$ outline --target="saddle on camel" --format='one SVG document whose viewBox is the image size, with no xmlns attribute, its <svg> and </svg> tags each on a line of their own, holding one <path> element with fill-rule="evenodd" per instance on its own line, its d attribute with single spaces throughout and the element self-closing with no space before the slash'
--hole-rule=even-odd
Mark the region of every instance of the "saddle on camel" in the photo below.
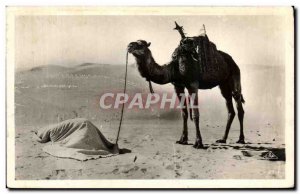
<svg viewBox="0 0 300 194">
<path fill-rule="evenodd" d="M 172 55 L 172 60 L 177 60 L 179 56 L 185 55 L 188 52 L 192 54 L 192 58 L 193 58 L 197 65 L 196 67 L 192 67 L 198 70 L 200 76 L 209 76 L 211 72 L 215 72 L 214 73 L 219 71 L 222 64 L 223 59 L 219 53 L 218 52 L 216 45 L 212 42 L 210 41 L 206 33 L 205 27 L 203 24 L 203 33 L 198 36 L 190 37 L 186 37 L 184 32 L 183 31 L 183 27 L 179 26 L 175 21 L 176 27 L 173 29 L 178 30 L 182 38 L 179 45 L 175 50 Z"/>
</svg>

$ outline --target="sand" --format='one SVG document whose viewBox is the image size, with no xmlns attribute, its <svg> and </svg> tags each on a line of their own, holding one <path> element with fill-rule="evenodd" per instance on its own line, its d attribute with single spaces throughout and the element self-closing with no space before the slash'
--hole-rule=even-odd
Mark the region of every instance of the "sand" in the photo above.
<svg viewBox="0 0 300 194">
<path fill-rule="evenodd" d="M 260 71 L 252 71 L 243 78 L 247 80 L 243 86 L 245 101 L 245 133 L 247 145 L 235 144 L 239 135 L 238 119 L 235 119 L 226 144 L 215 144 L 216 140 L 222 137 L 226 122 L 226 110 L 224 101 L 219 93 L 218 88 L 200 92 L 201 114 L 200 122 L 202 136 L 206 149 L 195 149 L 191 146 L 195 140 L 195 131 L 193 123 L 189 120 L 189 145 L 180 145 L 175 143 L 180 137 L 182 130 L 182 123 L 179 111 L 163 110 L 154 111 L 142 110 L 125 110 L 123 125 L 120 136 L 119 145 L 122 150 L 122 154 L 112 157 L 86 161 L 84 162 L 71 159 L 56 158 L 41 151 L 44 145 L 33 140 L 33 131 L 43 126 L 55 123 L 65 119 L 80 117 L 85 117 L 92 121 L 110 141 L 114 141 L 117 131 L 119 114 L 120 110 L 101 110 L 98 105 L 99 96 L 105 91 L 116 90 L 122 91 L 122 72 L 118 66 L 87 64 L 70 68 L 52 67 L 48 69 L 44 67 L 25 71 L 17 72 L 15 89 L 16 101 L 16 135 L 15 139 L 16 151 L 16 180 L 79 179 L 219 179 L 281 179 L 285 177 L 285 163 L 284 153 L 285 149 L 283 121 L 281 113 L 283 99 L 280 84 L 273 83 L 272 76 L 282 76 L 279 68 L 272 69 L 264 68 Z M 133 67 L 129 72 L 129 91 L 139 91 L 148 92 L 147 84 L 136 73 Z M 269 84 L 268 90 L 263 90 L 260 85 L 256 90 L 250 83 L 254 76 L 258 81 L 263 79 Z M 275 161 L 266 160 L 262 156 L 270 151 L 280 157 Z M 268 77 L 263 77 L 262 71 L 274 73 Z M 259 100 L 252 99 L 255 93 L 260 93 Z M 170 87 L 162 87 L 162 90 L 169 90 Z M 154 85 L 155 91 L 160 87 Z"/>
</svg>

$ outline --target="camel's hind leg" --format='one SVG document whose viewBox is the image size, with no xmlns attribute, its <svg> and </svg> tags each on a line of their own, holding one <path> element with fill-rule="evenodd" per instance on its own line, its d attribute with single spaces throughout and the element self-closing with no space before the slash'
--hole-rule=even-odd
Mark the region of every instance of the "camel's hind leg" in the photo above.
<svg viewBox="0 0 300 194">
<path fill-rule="evenodd" d="M 232 91 L 230 85 L 228 83 L 220 85 L 220 88 L 222 96 L 224 97 L 226 101 L 226 105 L 228 113 L 228 117 L 226 126 L 225 133 L 222 139 L 217 140 L 216 142 L 219 143 L 226 143 L 232 122 L 235 116 L 235 113 L 232 101 Z"/>
<path fill-rule="evenodd" d="M 241 105 L 245 102 L 242 93 L 241 89 L 240 72 L 238 68 L 235 73 L 234 73 L 232 77 L 233 85 L 233 92 L 232 90 L 233 97 L 235 100 L 238 113 L 238 117 L 240 125 L 240 133 L 239 140 L 236 142 L 244 144 L 245 143 L 244 139 L 245 139 L 243 126 L 244 112 L 243 105 Z"/>
<path fill-rule="evenodd" d="M 244 135 L 243 124 L 244 115 L 244 111 L 242 103 L 244 103 L 245 102 L 243 98 L 241 86 L 241 77 L 240 70 L 236 63 L 234 61 L 231 56 L 223 52 L 220 52 L 222 56 L 223 56 L 226 63 L 230 66 L 231 74 L 230 78 L 223 84 L 227 84 L 231 91 L 231 94 L 235 100 L 238 113 L 238 116 L 240 124 L 240 134 L 239 139 L 237 143 L 245 143 L 244 139 L 245 139 Z M 230 125 L 231 123 L 232 122 L 227 122 L 227 127 L 229 123 Z M 231 104 L 230 106 L 232 110 L 233 109 Z M 222 87 L 220 86 L 222 93 Z M 228 91 L 228 88 L 224 90 Z M 230 121 L 230 115 L 228 121 Z M 230 112 L 230 111 L 228 108 L 228 112 Z M 226 137 L 226 133 L 225 131 L 225 135 Z M 228 102 L 228 100 L 225 101 Z M 226 98 L 224 95 L 223 96 Z"/>
<path fill-rule="evenodd" d="M 240 132 L 239 141 L 238 139 L 237 143 L 245 144 L 245 140 L 243 139 L 245 139 L 243 127 L 244 111 L 243 106 L 241 100 L 236 100 L 236 104 L 238 112 L 238 117 L 240 124 Z"/>
<path fill-rule="evenodd" d="M 182 135 L 179 141 L 175 142 L 179 144 L 184 144 L 184 145 L 188 144 L 188 127 L 187 123 L 188 117 L 188 113 L 186 100 L 185 98 L 184 87 L 179 86 L 175 86 L 175 91 L 179 100 L 180 104 L 182 100 L 184 100 L 181 108 L 181 112 L 183 120 L 183 130 Z"/>
</svg>

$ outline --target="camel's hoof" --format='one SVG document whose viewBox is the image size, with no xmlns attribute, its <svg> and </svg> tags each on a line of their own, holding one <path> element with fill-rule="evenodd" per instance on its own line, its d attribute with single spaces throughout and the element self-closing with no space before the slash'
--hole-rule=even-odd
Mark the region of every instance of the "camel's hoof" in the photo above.
<svg viewBox="0 0 300 194">
<path fill-rule="evenodd" d="M 245 144 L 245 143 L 244 139 L 240 139 L 235 143 L 241 144 Z"/>
<path fill-rule="evenodd" d="M 178 140 L 180 141 L 176 141 L 176 145 L 177 144 L 187 145 L 189 143 L 186 141 Z"/>
<path fill-rule="evenodd" d="M 196 149 L 204 149 L 204 147 L 201 141 L 197 140 L 196 140 L 195 144 L 192 146 Z"/>
<path fill-rule="evenodd" d="M 222 139 L 218 140 L 217 139 L 216 143 L 226 143 L 226 140 Z"/>
<path fill-rule="evenodd" d="M 187 134 L 183 134 L 178 142 L 177 140 L 176 143 L 178 144 L 187 145 L 188 143 L 188 138 Z"/>
</svg>

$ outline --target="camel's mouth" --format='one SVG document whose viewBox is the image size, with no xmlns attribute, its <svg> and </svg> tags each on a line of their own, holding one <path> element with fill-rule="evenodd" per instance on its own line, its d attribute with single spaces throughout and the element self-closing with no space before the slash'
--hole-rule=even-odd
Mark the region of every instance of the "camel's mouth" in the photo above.
<svg viewBox="0 0 300 194">
<path fill-rule="evenodd" d="M 128 44 L 130 45 L 127 46 L 127 50 L 129 53 L 133 53 L 137 48 L 137 43 L 136 42 L 132 42 Z"/>
<path fill-rule="evenodd" d="M 128 45 L 127 49 L 128 53 L 131 53 L 135 50 L 133 46 L 129 45 Z"/>
</svg>

